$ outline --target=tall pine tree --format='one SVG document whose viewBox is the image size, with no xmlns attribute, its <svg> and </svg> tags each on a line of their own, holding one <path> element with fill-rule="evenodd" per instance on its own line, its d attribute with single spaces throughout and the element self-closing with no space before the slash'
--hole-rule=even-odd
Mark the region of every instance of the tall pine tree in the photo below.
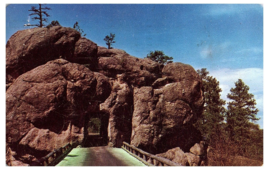
<svg viewBox="0 0 267 170">
<path fill-rule="evenodd" d="M 202 116 L 198 121 L 196 125 L 198 128 L 206 138 L 207 142 L 208 140 L 211 145 L 215 144 L 213 143 L 218 140 L 221 135 L 222 131 L 222 129 L 221 125 L 224 119 L 225 108 L 223 106 L 226 102 L 220 98 L 220 92 L 222 91 L 219 86 L 219 81 L 215 78 L 211 76 L 208 76 L 209 72 L 205 69 L 207 68 L 202 68 L 201 70 L 197 70 L 197 72 L 200 76 L 202 80 L 203 85 L 204 97 L 205 101 L 204 102 L 204 110 Z"/>
<path fill-rule="evenodd" d="M 235 88 L 230 88 L 230 93 L 226 96 L 232 101 L 228 102 L 228 110 L 226 116 L 227 126 L 227 130 L 229 133 L 229 138 L 240 146 L 240 151 L 245 152 L 245 147 L 248 143 L 250 141 L 250 137 L 249 135 L 251 125 L 251 121 L 254 121 L 259 120 L 256 116 L 259 110 L 255 107 L 256 103 L 256 100 L 254 99 L 254 95 L 248 92 L 249 88 L 241 79 L 237 79 L 239 80 L 235 83 Z"/>
<path fill-rule="evenodd" d="M 42 7 L 42 4 L 39 4 L 39 8 L 37 8 L 33 6 L 32 6 L 30 10 L 27 10 L 32 12 L 34 13 L 29 14 L 30 16 L 34 15 L 36 16 L 31 19 L 36 20 L 40 21 L 39 22 L 39 24 L 33 24 L 35 25 L 29 24 L 24 25 L 26 26 L 34 26 L 41 27 L 45 26 L 44 22 L 48 22 L 47 18 L 45 18 L 51 16 L 45 11 L 47 10 L 51 10 L 51 8 L 46 7 Z"/>
</svg>

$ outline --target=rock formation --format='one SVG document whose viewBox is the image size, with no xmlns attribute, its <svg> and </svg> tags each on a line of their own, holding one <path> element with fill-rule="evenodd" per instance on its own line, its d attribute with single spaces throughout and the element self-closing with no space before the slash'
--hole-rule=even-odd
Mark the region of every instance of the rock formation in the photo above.
<svg viewBox="0 0 267 170">
<path fill-rule="evenodd" d="M 100 104 L 100 110 L 109 114 L 108 134 L 109 140 L 109 146 L 116 147 L 121 147 L 123 142 L 123 141 L 130 142 L 131 131 L 132 105 L 132 90 L 129 86 L 125 81 L 125 75 L 123 74 L 121 75 L 117 75 L 117 79 L 113 82 L 112 91 L 110 95 L 104 103 Z"/>
<path fill-rule="evenodd" d="M 202 112 L 203 98 L 201 90 L 202 84 L 200 79 L 197 74 L 191 66 L 180 63 L 172 63 L 166 65 L 163 69 L 163 78 L 160 78 L 155 81 L 152 86 L 146 86 L 134 89 L 134 109 L 132 121 L 132 133 L 131 144 L 147 150 L 152 153 L 158 153 L 167 151 L 167 150 L 178 146 L 185 150 L 189 149 L 187 145 L 191 145 L 201 140 L 201 136 L 195 131 L 191 125 Z M 186 138 L 180 138 L 185 132 L 188 137 Z"/>
<path fill-rule="evenodd" d="M 13 165 L 28 165 L 55 149 L 60 147 L 71 141 L 85 142 L 88 134 L 87 128 L 88 121 L 91 116 L 103 118 L 101 126 L 101 135 L 107 135 L 109 146 L 121 147 L 123 140 L 133 145 L 151 153 L 157 154 L 185 165 L 200 165 L 205 151 L 201 147 L 201 134 L 192 125 L 202 113 L 203 105 L 202 83 L 196 72 L 191 66 L 180 63 L 172 63 L 164 66 L 147 58 L 142 59 L 131 56 L 121 49 L 109 49 L 98 46 L 93 42 L 83 37 L 74 29 L 57 26 L 50 28 L 37 28 L 19 31 L 10 38 L 6 46 L 6 81 L 7 85 L 6 98 L 6 134 L 7 160 Z"/>
<path fill-rule="evenodd" d="M 117 78 L 115 77 L 117 76 L 115 75 L 124 73 L 126 77 L 125 76 L 125 81 L 129 84 L 137 87 L 146 86 L 151 86 L 151 85 L 157 78 L 161 76 L 161 70 L 163 66 L 158 63 L 151 60 L 147 58 L 146 59 L 142 59 L 131 56 L 122 50 L 114 49 L 107 49 L 103 47 L 99 47 L 98 50 L 97 56 L 99 57 L 98 68 L 99 66 L 98 71 L 109 77 Z"/>
<path fill-rule="evenodd" d="M 158 154 L 156 155 L 162 157 L 169 159 L 174 162 L 181 164 L 183 166 L 202 166 L 207 165 L 207 146 L 204 141 L 200 141 L 200 143 L 195 143 L 195 145 L 190 148 L 190 152 L 185 152 L 181 149 L 179 147 L 173 148 L 164 153 Z"/>
<path fill-rule="evenodd" d="M 83 58 L 87 58 L 90 60 L 95 61 L 96 56 L 97 52 L 97 45 L 89 40 L 81 37 L 79 32 L 71 28 L 67 28 L 58 26 L 56 26 L 49 29 L 45 28 L 36 28 L 19 31 L 12 35 L 8 41 L 6 45 L 6 79 L 7 83 L 11 83 L 20 75 L 38 66 L 46 63 L 46 62 L 54 59 L 63 58 L 70 60 L 73 62 L 78 62 Z"/>
<path fill-rule="evenodd" d="M 22 155 L 34 151 L 33 156 L 40 158 L 54 149 L 62 146 L 71 141 L 82 141 L 83 137 L 84 120 L 87 114 L 96 109 L 95 103 L 91 102 L 97 99 L 103 102 L 103 92 L 110 93 L 104 84 L 109 84 L 102 74 L 102 80 L 98 74 L 96 74 L 83 65 L 72 63 L 62 59 L 58 59 L 49 62 L 23 74 L 17 78 L 14 82 L 8 89 L 6 93 L 6 137 L 8 146 L 13 150 L 19 152 L 18 155 Z"/>
</svg>

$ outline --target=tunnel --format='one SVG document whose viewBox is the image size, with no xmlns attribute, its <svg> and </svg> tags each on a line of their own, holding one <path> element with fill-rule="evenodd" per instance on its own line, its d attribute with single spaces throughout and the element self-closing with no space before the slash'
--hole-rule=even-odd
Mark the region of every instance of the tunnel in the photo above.
<svg viewBox="0 0 267 170">
<path fill-rule="evenodd" d="M 96 112 L 98 113 L 91 113 L 86 115 L 84 121 L 84 138 L 82 143 L 82 147 L 87 147 L 102 146 L 106 146 L 108 143 L 108 133 L 107 129 L 108 127 L 109 115 L 106 113 L 100 112 Z"/>
</svg>

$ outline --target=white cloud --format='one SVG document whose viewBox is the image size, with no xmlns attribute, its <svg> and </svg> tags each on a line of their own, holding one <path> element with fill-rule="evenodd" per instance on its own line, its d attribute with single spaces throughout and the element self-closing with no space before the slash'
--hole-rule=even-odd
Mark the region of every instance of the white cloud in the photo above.
<svg viewBox="0 0 267 170">
<path fill-rule="evenodd" d="M 214 76 L 220 83 L 220 88 L 221 86 L 222 90 L 227 91 L 228 94 L 230 89 L 230 88 L 235 87 L 235 84 L 234 84 L 238 79 L 242 79 L 244 83 L 250 87 L 250 88 L 249 92 L 253 94 L 260 93 L 264 92 L 263 91 L 263 69 L 257 68 L 246 68 L 244 69 L 222 69 L 218 70 L 210 71 L 210 75 Z"/>
<path fill-rule="evenodd" d="M 218 44 L 203 42 L 205 43 L 201 44 L 200 49 L 200 53 L 199 51 L 201 58 L 205 59 L 206 58 L 219 57 L 221 56 L 232 47 L 233 43 L 226 41 L 227 42 L 223 42 Z"/>
<path fill-rule="evenodd" d="M 241 54 L 248 54 L 246 53 L 253 54 L 254 55 L 259 54 L 263 52 L 263 49 L 258 47 L 251 47 L 253 48 L 244 49 L 237 51 L 236 52 L 236 53 Z"/>
<path fill-rule="evenodd" d="M 212 57 L 213 53 L 212 47 L 210 46 L 205 46 L 205 47 L 201 49 L 200 54 L 201 57 L 204 58 L 208 58 Z"/>
<path fill-rule="evenodd" d="M 236 4 L 222 4 L 218 5 L 214 4 L 215 5 L 209 5 L 208 9 L 206 11 L 205 9 L 204 15 L 219 16 L 224 15 L 239 14 L 243 14 L 245 12 L 253 10 L 253 11 L 257 11 L 262 12 L 263 9 L 261 5 L 255 4 Z"/>
</svg>

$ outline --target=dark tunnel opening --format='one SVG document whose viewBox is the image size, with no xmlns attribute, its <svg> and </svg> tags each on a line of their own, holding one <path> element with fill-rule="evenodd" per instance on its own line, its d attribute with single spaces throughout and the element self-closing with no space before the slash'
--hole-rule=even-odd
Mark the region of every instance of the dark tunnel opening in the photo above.
<svg viewBox="0 0 267 170">
<path fill-rule="evenodd" d="M 108 144 L 108 125 L 109 115 L 101 112 L 101 113 L 87 115 L 84 120 L 84 138 L 82 144 L 83 147 L 105 146 Z"/>
</svg>

